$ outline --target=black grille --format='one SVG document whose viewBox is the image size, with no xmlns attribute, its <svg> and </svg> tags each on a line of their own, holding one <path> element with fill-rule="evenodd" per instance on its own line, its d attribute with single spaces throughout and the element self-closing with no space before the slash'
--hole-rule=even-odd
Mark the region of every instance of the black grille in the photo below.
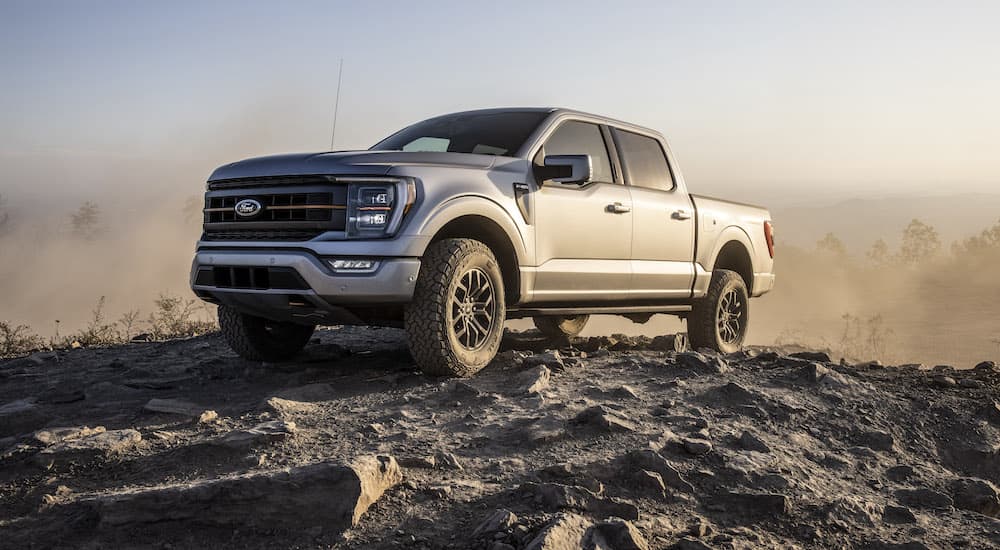
<svg viewBox="0 0 1000 550">
<path fill-rule="evenodd" d="M 204 205 L 204 230 L 202 241 L 307 241 L 327 231 L 342 231 L 346 228 L 348 184 L 332 182 L 322 176 L 277 176 L 223 180 L 210 182 Z M 258 202 L 261 209 L 249 217 L 236 214 L 236 204 L 248 199 Z"/>
<path fill-rule="evenodd" d="M 229 196 L 208 196 L 205 203 L 204 222 L 209 223 L 268 221 L 331 221 L 337 210 L 344 211 L 346 204 L 334 204 L 334 192 L 317 192 L 315 193 L 291 193 Z M 263 209 L 253 217 L 236 216 L 235 205 L 243 199 L 253 199 L 261 203 Z"/>
<path fill-rule="evenodd" d="M 195 280 L 195 285 L 222 288 L 265 290 L 277 289 L 284 290 L 308 290 L 309 286 L 294 269 L 285 267 L 224 266 L 200 267 Z"/>
</svg>

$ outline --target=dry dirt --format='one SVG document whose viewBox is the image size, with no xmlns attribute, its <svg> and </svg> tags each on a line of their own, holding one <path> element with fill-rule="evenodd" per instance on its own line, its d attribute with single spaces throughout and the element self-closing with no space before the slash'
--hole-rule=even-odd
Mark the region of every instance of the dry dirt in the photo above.
<svg viewBox="0 0 1000 550">
<path fill-rule="evenodd" d="M 1000 548 L 1000 453 L 1000 371 L 990 362 L 971 369 L 842 364 L 816 353 L 785 354 L 760 348 L 729 356 L 671 352 L 664 338 L 587 338 L 557 344 L 541 341 L 532 333 L 510 333 L 496 362 L 469 380 L 431 379 L 416 371 L 399 330 L 336 328 L 319 331 L 314 342 L 294 363 L 262 364 L 239 360 L 217 336 L 107 348 L 47 352 L 0 363 L 0 548 L 439 548 L 507 550 L 525 548 Z"/>
</svg>

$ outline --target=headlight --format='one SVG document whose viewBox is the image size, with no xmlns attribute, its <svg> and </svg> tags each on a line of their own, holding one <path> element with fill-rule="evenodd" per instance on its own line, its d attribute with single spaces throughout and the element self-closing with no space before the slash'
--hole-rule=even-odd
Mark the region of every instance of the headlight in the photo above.
<svg viewBox="0 0 1000 550">
<path fill-rule="evenodd" d="M 335 180 L 348 183 L 348 195 L 346 233 L 348 237 L 359 238 L 373 238 L 391 236 L 401 225 L 403 217 L 415 201 L 415 184 L 412 180 L 403 178 L 377 177 L 367 178 L 361 177 L 339 178 Z"/>
</svg>

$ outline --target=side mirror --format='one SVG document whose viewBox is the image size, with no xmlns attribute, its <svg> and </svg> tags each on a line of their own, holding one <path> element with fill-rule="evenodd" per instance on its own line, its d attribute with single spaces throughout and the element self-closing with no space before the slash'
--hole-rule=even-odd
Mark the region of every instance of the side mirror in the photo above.
<svg viewBox="0 0 1000 550">
<path fill-rule="evenodd" d="M 544 159 L 544 165 L 551 177 L 547 179 L 560 183 L 582 185 L 591 181 L 593 173 L 591 155 L 547 155 Z"/>
</svg>

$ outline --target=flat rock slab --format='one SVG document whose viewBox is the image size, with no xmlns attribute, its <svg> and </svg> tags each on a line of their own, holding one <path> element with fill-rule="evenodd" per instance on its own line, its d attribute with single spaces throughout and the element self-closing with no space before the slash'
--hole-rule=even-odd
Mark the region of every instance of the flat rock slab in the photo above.
<svg viewBox="0 0 1000 550">
<path fill-rule="evenodd" d="M 42 445 L 53 445 L 65 441 L 79 439 L 107 431 L 103 426 L 97 426 L 93 428 L 85 426 L 76 426 L 74 427 L 56 427 L 48 428 L 36 432 L 31 436 L 36 442 Z"/>
<path fill-rule="evenodd" d="M 84 463 L 101 458 L 106 458 L 120 455 L 133 448 L 142 441 L 141 433 L 133 429 L 123 429 L 121 430 L 101 431 L 82 437 L 71 439 L 65 439 L 40 451 L 36 457 L 37 462 L 44 467 L 49 468 L 70 463 Z"/>
<path fill-rule="evenodd" d="M 320 526 L 327 532 L 341 532 L 358 524 L 363 514 L 384 492 L 402 481 L 402 474 L 394 458 L 387 456 L 370 456 L 360 458 L 348 465 L 332 462 L 325 462 L 289 469 L 257 474 L 202 481 L 187 485 L 144 490 L 99 497 L 87 503 L 97 510 L 101 527 L 114 528 L 131 525 L 177 521 L 220 526 L 246 525 L 251 517 L 254 524 L 265 526 L 297 527 Z"/>
<path fill-rule="evenodd" d="M 225 447 L 240 449 L 267 444 L 282 440 L 293 435 L 298 431 L 294 422 L 279 420 L 274 420 L 261 423 L 247 429 L 233 431 L 213 441 L 212 444 Z"/>
</svg>

